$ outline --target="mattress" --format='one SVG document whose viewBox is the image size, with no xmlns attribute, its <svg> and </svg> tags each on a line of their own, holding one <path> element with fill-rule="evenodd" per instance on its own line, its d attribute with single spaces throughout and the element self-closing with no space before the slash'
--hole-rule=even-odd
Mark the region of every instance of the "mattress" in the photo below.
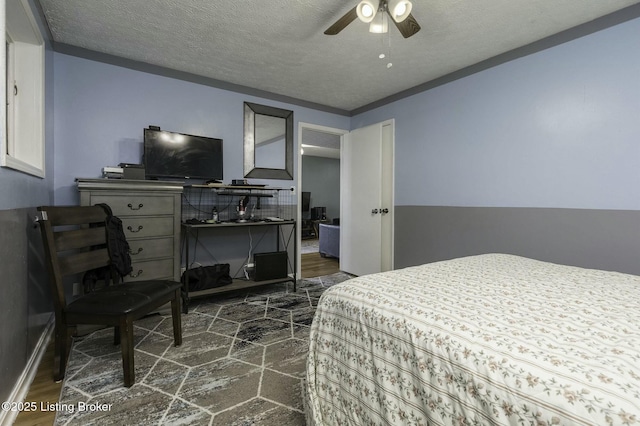
<svg viewBox="0 0 640 426">
<path fill-rule="evenodd" d="M 318 425 L 609 425 L 640 424 L 640 276 L 553 264 L 511 255 L 489 254 L 457 259 L 355 278 L 328 289 L 321 297 L 311 328 L 305 387 L 308 423 Z"/>
</svg>

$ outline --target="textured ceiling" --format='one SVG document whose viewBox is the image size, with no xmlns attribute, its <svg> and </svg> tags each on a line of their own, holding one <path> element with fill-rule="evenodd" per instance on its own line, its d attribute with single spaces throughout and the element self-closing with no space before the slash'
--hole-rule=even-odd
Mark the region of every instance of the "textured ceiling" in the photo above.
<svg viewBox="0 0 640 426">
<path fill-rule="evenodd" d="M 368 33 L 368 25 L 356 20 L 337 36 L 325 36 L 322 31 L 357 4 L 358 0 L 184 0 L 39 0 L 56 44 L 68 45 L 151 64 L 347 111 L 351 111 L 495 56 L 640 2 L 636 0 L 414 0 L 413 15 L 423 28 L 410 39 L 403 39 L 393 24 L 385 36 Z M 387 53 L 394 66 L 387 68 L 388 59 L 378 59 L 379 53 Z"/>
</svg>

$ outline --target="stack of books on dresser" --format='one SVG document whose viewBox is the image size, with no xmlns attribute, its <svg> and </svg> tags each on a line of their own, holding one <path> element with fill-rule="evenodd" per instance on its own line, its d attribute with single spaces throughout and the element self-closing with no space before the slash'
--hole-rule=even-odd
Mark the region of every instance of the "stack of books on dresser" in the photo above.
<svg viewBox="0 0 640 426">
<path fill-rule="evenodd" d="M 103 178 L 112 179 L 121 179 L 123 178 L 124 170 L 122 167 L 110 166 L 105 166 L 102 170 L 102 176 Z"/>
</svg>

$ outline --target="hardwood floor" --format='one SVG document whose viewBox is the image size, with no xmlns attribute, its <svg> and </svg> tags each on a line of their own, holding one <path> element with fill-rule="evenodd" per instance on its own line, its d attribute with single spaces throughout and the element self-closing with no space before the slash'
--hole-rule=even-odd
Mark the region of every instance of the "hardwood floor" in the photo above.
<svg viewBox="0 0 640 426">
<path fill-rule="evenodd" d="M 39 408 L 42 402 L 46 407 L 47 403 L 55 404 L 58 400 L 62 385 L 62 382 L 56 383 L 53 379 L 53 360 L 54 356 L 53 345 L 53 337 L 52 337 L 45 353 L 39 366 L 35 377 L 29 389 L 25 402 L 35 402 Z M 52 425 L 55 418 L 55 411 L 42 411 L 38 409 L 35 411 L 22 411 L 18 415 L 14 425 L 26 426 L 45 425 Z"/>
<path fill-rule="evenodd" d="M 339 260 L 335 258 L 322 258 L 318 252 L 314 253 L 302 254 L 301 266 L 302 276 L 304 278 L 310 278 L 319 276 L 328 275 L 339 272 Z"/>
<path fill-rule="evenodd" d="M 24 402 L 36 402 L 39 407 L 41 402 L 44 403 L 55 404 L 58 400 L 62 384 L 53 382 L 53 339 L 51 339 L 27 396 Z M 307 254 L 302 254 L 301 269 L 303 278 L 310 278 L 319 276 L 328 275 L 339 272 L 339 260 L 334 258 L 322 258 L 319 253 L 309 253 Z M 37 410 L 34 412 L 21 412 L 13 425 L 22 426 L 52 425 L 55 418 L 55 411 L 43 411 Z"/>
</svg>

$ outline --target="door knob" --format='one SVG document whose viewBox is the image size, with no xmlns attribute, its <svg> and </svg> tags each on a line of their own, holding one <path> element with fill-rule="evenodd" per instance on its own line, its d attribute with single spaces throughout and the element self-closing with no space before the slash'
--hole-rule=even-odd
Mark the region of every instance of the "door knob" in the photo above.
<svg viewBox="0 0 640 426">
<path fill-rule="evenodd" d="M 375 215 L 376 214 L 379 212 L 378 209 L 374 209 L 370 212 Z"/>
</svg>

